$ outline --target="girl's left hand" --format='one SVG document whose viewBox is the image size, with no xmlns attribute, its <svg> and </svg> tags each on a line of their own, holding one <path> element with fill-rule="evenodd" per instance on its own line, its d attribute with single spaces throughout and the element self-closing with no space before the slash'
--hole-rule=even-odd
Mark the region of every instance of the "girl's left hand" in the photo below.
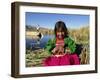
<svg viewBox="0 0 100 80">
<path fill-rule="evenodd" d="M 70 48 L 66 48 L 65 52 L 67 53 L 71 53 Z"/>
</svg>

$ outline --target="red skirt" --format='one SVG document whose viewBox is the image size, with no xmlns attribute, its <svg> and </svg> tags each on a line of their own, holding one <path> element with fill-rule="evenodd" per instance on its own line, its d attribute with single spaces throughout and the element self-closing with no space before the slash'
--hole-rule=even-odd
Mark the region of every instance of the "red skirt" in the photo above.
<svg viewBox="0 0 100 80">
<path fill-rule="evenodd" d="M 67 65 L 79 65 L 80 63 L 79 58 L 76 53 L 72 54 L 67 54 L 60 56 L 56 56 L 54 55 L 47 58 L 43 61 L 44 66 L 54 66 Z"/>
</svg>

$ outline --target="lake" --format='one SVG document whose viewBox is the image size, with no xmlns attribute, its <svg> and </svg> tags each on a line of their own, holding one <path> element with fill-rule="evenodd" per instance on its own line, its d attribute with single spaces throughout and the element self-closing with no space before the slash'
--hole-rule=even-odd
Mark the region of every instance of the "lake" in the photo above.
<svg viewBox="0 0 100 80">
<path fill-rule="evenodd" d="M 26 38 L 26 49 L 30 49 L 35 50 L 39 49 L 44 48 L 47 43 L 49 39 L 54 38 L 54 35 L 44 35 L 42 39 L 38 39 Z"/>
</svg>

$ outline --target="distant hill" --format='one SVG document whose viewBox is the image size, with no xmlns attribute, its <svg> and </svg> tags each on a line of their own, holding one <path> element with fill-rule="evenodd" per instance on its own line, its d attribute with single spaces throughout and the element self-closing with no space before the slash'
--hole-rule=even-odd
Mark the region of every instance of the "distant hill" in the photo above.
<svg viewBox="0 0 100 80">
<path fill-rule="evenodd" d="M 39 31 L 40 32 L 45 35 L 46 34 L 53 34 L 54 33 L 52 29 L 50 29 L 42 27 L 39 26 Z M 32 26 L 26 25 L 26 31 L 37 31 L 37 28 L 38 26 Z"/>
</svg>

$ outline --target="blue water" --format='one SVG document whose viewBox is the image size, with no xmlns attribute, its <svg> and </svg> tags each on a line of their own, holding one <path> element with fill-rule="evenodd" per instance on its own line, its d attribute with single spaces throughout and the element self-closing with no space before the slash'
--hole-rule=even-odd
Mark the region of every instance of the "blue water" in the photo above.
<svg viewBox="0 0 100 80">
<path fill-rule="evenodd" d="M 35 50 L 40 48 L 44 48 L 47 43 L 49 39 L 54 38 L 54 36 L 52 35 L 44 35 L 42 39 L 39 40 L 31 39 L 26 38 L 26 49 L 31 49 Z"/>
</svg>

